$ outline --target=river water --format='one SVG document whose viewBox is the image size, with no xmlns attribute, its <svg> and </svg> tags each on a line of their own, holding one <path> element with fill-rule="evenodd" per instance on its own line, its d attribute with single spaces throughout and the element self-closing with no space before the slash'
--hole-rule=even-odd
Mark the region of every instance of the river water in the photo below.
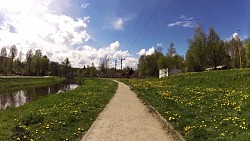
<svg viewBox="0 0 250 141">
<path fill-rule="evenodd" d="M 78 87 L 80 85 L 76 84 L 71 84 L 66 82 L 62 82 L 62 83 L 55 84 L 48 86 L 44 86 L 42 87 L 25 89 L 12 92 L 2 93 L 0 95 L 0 111 L 5 109 L 8 107 L 17 107 L 25 104 L 26 103 L 33 101 L 37 99 L 42 96 L 48 96 L 48 95 L 57 93 L 58 94 L 65 91 L 72 90 Z"/>
</svg>

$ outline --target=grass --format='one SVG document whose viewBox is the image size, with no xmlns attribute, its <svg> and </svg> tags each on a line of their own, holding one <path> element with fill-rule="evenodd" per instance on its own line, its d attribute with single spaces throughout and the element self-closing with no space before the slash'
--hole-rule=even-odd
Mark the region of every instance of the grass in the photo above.
<svg viewBox="0 0 250 141">
<path fill-rule="evenodd" d="M 240 69 L 236 70 L 216 71 L 197 73 L 188 73 L 176 75 L 161 79 L 119 79 L 122 81 L 131 86 L 133 90 L 137 92 L 138 96 L 143 100 L 156 108 L 167 121 L 172 124 L 174 128 L 182 134 L 186 140 L 205 140 L 222 140 L 235 141 L 250 140 L 250 69 Z"/>
<path fill-rule="evenodd" d="M 48 85 L 50 84 L 62 82 L 66 78 L 58 77 L 50 77 L 46 78 L 0 78 L 0 93 L 1 93 L 23 89 L 34 87 L 38 87 Z"/>
<path fill-rule="evenodd" d="M 0 114 L 0 140 L 6 141 L 7 140 L 25 140 L 29 141 L 36 140 L 49 140 L 53 141 L 72 140 L 80 140 L 85 131 L 87 131 L 98 115 L 102 111 L 105 106 L 110 100 L 115 93 L 117 87 L 117 83 L 110 80 L 96 79 L 82 79 L 78 78 L 78 81 L 81 80 L 83 84 L 74 90 L 59 94 L 52 95 L 48 97 L 45 97 L 27 104 L 23 106 L 16 108 L 11 108 L 4 111 Z"/>
</svg>

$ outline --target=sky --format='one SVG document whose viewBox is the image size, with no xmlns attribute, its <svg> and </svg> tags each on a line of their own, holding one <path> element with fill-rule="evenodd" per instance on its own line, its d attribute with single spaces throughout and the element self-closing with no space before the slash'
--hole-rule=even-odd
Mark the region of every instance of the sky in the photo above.
<svg viewBox="0 0 250 141">
<path fill-rule="evenodd" d="M 12 45 L 16 45 L 24 60 L 26 53 L 30 48 L 34 51 L 38 49 L 42 50 L 43 55 L 47 55 L 51 61 L 61 62 L 68 56 L 72 66 L 81 68 L 94 63 L 97 68 L 101 58 L 105 57 L 109 58 L 109 67 L 114 67 L 115 60 L 118 60 L 118 67 L 120 64 L 119 58 L 126 58 L 123 62 L 123 67 L 129 66 L 137 69 L 139 56 L 144 54 L 150 55 L 159 47 L 163 48 L 163 53 L 165 54 L 170 43 L 173 42 L 178 54 L 185 56 L 188 46 L 188 40 L 193 38 L 194 29 L 197 25 L 201 25 L 207 34 L 209 27 L 213 27 L 223 40 L 231 39 L 233 36 L 239 36 L 242 40 L 250 37 L 250 0 L 0 0 L 0 47 L 6 47 L 8 51 Z"/>
</svg>

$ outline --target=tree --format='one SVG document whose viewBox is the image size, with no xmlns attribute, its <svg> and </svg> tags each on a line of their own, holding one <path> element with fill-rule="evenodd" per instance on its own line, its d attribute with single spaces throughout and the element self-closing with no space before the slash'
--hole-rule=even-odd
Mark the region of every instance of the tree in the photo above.
<svg viewBox="0 0 250 141">
<path fill-rule="evenodd" d="M 71 66 L 70 62 L 68 58 L 66 58 L 62 63 L 63 69 L 63 73 L 65 77 L 69 77 L 70 73 Z"/>
<path fill-rule="evenodd" d="M 173 57 L 176 53 L 176 48 L 175 50 L 174 44 L 175 43 L 171 42 L 169 47 L 167 51 L 167 56 Z"/>
<path fill-rule="evenodd" d="M 208 64 L 209 66 L 213 66 L 215 70 L 216 69 L 217 69 L 218 64 L 219 65 L 223 65 L 224 51 L 225 51 L 223 47 L 223 45 L 219 36 L 212 27 L 209 30 L 209 34 L 207 40 L 207 47 L 208 57 L 207 55 L 208 59 Z"/>
<path fill-rule="evenodd" d="M 1 50 L 1 57 L 7 57 L 7 52 L 6 47 L 3 47 Z"/>
<path fill-rule="evenodd" d="M 34 66 L 32 66 L 33 52 L 31 48 L 27 53 L 26 56 L 26 72 L 28 75 L 32 75 L 32 67 Z"/>
<path fill-rule="evenodd" d="M 203 71 L 207 65 L 207 55 L 208 55 L 206 51 L 207 51 L 207 39 L 206 35 L 203 30 L 201 26 L 197 26 L 195 29 L 194 39 L 189 41 L 189 46 L 186 55 L 186 63 L 189 71 Z"/>
<path fill-rule="evenodd" d="M 12 68 L 13 70 L 13 61 L 14 59 L 17 55 L 17 49 L 15 45 L 12 45 L 10 49 L 10 53 L 11 61 L 10 70 L 13 71 Z"/>
<path fill-rule="evenodd" d="M 229 41 L 228 46 L 229 50 L 228 48 L 228 53 L 231 59 L 231 63 L 230 63 L 232 68 L 240 68 L 240 64 L 242 63 L 243 60 L 241 59 L 245 57 L 246 56 L 241 56 L 243 55 L 239 52 L 241 51 L 243 47 L 243 43 L 239 38 L 238 36 L 237 38 L 233 38 Z"/>
<path fill-rule="evenodd" d="M 42 53 L 40 49 L 39 49 L 35 51 L 35 55 L 33 56 L 32 63 L 34 67 L 35 71 L 36 76 L 37 75 L 40 75 L 42 68 L 42 64 L 41 66 L 42 62 Z"/>
<path fill-rule="evenodd" d="M 250 67 L 250 38 L 246 40 L 245 49 L 246 47 L 246 67 Z"/>
<path fill-rule="evenodd" d="M 50 62 L 48 57 L 45 55 L 44 55 L 41 60 L 41 75 L 44 75 L 42 76 L 48 75 L 49 66 L 49 62 Z"/>
<path fill-rule="evenodd" d="M 9 66 L 8 64 L 9 60 L 7 57 L 7 52 L 6 47 L 3 47 L 1 50 L 1 68 L 2 72 L 6 75 L 8 74 Z"/>
<path fill-rule="evenodd" d="M 108 56 L 104 56 L 103 58 L 100 58 L 99 68 L 100 72 L 99 76 L 102 77 L 107 77 L 107 72 L 109 61 L 109 60 Z"/>
<path fill-rule="evenodd" d="M 96 66 L 95 68 L 93 61 L 90 68 L 90 77 L 95 77 L 96 75 Z"/>
<path fill-rule="evenodd" d="M 145 55 L 141 55 L 138 62 L 139 62 L 138 65 L 139 77 L 142 78 L 149 75 L 150 71 L 149 56 Z"/>
<path fill-rule="evenodd" d="M 54 61 L 50 62 L 49 66 L 49 70 L 50 70 L 52 76 L 60 76 L 60 66 L 58 62 L 52 62 Z"/>
</svg>

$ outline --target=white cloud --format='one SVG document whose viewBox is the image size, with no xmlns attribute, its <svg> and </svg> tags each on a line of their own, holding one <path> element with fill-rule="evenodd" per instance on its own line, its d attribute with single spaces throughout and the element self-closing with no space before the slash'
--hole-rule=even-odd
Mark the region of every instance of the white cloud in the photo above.
<svg viewBox="0 0 250 141">
<path fill-rule="evenodd" d="M 146 51 L 146 49 L 140 49 L 142 50 L 138 53 L 136 54 L 143 55 L 150 55 L 154 53 L 155 52 L 155 48 L 153 47 L 151 48 Z"/>
<path fill-rule="evenodd" d="M 130 56 L 129 52 L 128 54 L 128 49 L 127 51 L 123 51 L 119 50 L 120 51 L 115 52 L 113 56 L 115 58 L 124 58 L 128 56 Z"/>
<path fill-rule="evenodd" d="M 121 18 L 116 19 L 113 23 L 113 28 L 116 30 L 123 30 L 124 29 L 123 25 L 124 27 L 124 20 Z"/>
<path fill-rule="evenodd" d="M 81 8 L 86 8 L 92 4 L 86 3 L 83 2 L 81 6 Z"/>
<path fill-rule="evenodd" d="M 157 43 L 157 45 L 155 46 L 162 47 L 163 44 L 161 43 Z"/>
<path fill-rule="evenodd" d="M 7 48 L 14 44 L 15 44 L 20 52 L 21 49 L 24 54 L 30 49 L 34 51 L 37 49 L 41 49 L 44 55 L 48 55 L 52 61 L 61 61 L 66 57 L 71 56 L 73 62 L 77 58 L 76 53 L 71 52 L 75 50 L 74 46 L 86 43 L 90 39 L 90 35 L 86 31 L 89 21 L 90 17 L 86 16 L 86 17 L 74 19 L 66 15 L 55 12 L 51 12 L 52 10 L 48 8 L 51 7 L 52 1 L 50 0 L 43 0 L 39 1 L 35 0 L 21 0 L 23 1 L 15 0 L 0 0 L 0 17 L 1 21 L 0 28 L 0 47 L 7 46 Z"/>
<path fill-rule="evenodd" d="M 193 17 L 188 18 L 184 15 L 182 15 L 178 18 L 184 20 L 193 20 L 195 18 Z"/>
<path fill-rule="evenodd" d="M 239 38 L 238 33 L 234 33 L 232 36 L 232 38 L 237 39 Z"/>
<path fill-rule="evenodd" d="M 248 36 L 244 36 L 243 38 L 239 36 L 240 35 L 236 32 L 234 33 L 229 37 L 225 39 L 225 41 L 229 41 L 233 39 L 237 40 L 240 39 L 240 40 L 247 39 L 246 37 Z"/>
<path fill-rule="evenodd" d="M 53 12 L 54 9 L 50 9 L 55 2 L 51 0 L 43 0 L 39 1 L 35 0 L 0 0 L 0 48 L 6 46 L 8 50 L 14 43 L 23 54 L 23 58 L 25 58 L 26 52 L 30 49 L 34 51 L 37 49 L 41 49 L 43 54 L 48 56 L 51 61 L 61 62 L 67 57 L 68 57 L 73 67 L 82 67 L 94 63 L 96 67 L 99 65 L 100 58 L 107 56 L 111 59 L 117 59 L 121 57 L 125 57 L 128 58 L 126 65 L 136 66 L 135 64 L 137 59 L 131 56 L 128 51 L 121 51 L 119 41 L 116 41 L 105 47 L 99 49 L 87 44 L 90 38 L 92 38 L 87 31 L 88 25 L 91 21 L 89 16 L 74 19 L 57 11 Z M 123 17 L 120 22 L 118 18 L 116 29 L 122 29 L 124 24 Z M 125 22 L 126 18 L 124 18 Z"/>
<path fill-rule="evenodd" d="M 195 27 L 196 23 L 194 20 L 194 17 L 187 18 L 185 15 L 180 15 L 182 16 L 178 17 L 178 21 L 173 22 L 168 24 L 168 27 L 180 26 L 183 27 Z"/>
<path fill-rule="evenodd" d="M 178 26 L 187 27 L 194 27 L 195 25 L 196 24 L 192 21 L 179 21 L 172 23 L 168 24 L 168 27 Z"/>
<path fill-rule="evenodd" d="M 137 68 L 138 66 L 138 59 L 137 59 L 133 57 L 127 57 L 126 59 L 125 57 L 123 68 L 127 67 L 128 66 L 133 68 Z"/>
<path fill-rule="evenodd" d="M 109 46 L 101 48 L 98 50 L 93 47 L 84 45 L 80 50 L 82 51 L 77 54 L 81 54 L 80 55 L 74 54 L 75 59 L 79 60 L 78 61 L 77 63 L 80 64 L 77 66 L 82 66 L 90 64 L 91 64 L 92 61 L 96 66 L 96 68 L 99 64 L 99 60 L 104 57 L 108 57 L 111 62 L 110 66 L 114 66 L 112 60 L 118 60 L 121 58 L 125 58 L 126 61 L 124 61 L 123 66 L 123 67 L 128 66 L 135 68 L 137 68 L 137 65 L 138 59 L 131 56 L 128 51 L 123 51 L 118 48 L 120 48 L 120 44 L 119 41 L 112 42 Z M 77 52 L 75 52 L 73 53 L 77 53 Z"/>
</svg>

